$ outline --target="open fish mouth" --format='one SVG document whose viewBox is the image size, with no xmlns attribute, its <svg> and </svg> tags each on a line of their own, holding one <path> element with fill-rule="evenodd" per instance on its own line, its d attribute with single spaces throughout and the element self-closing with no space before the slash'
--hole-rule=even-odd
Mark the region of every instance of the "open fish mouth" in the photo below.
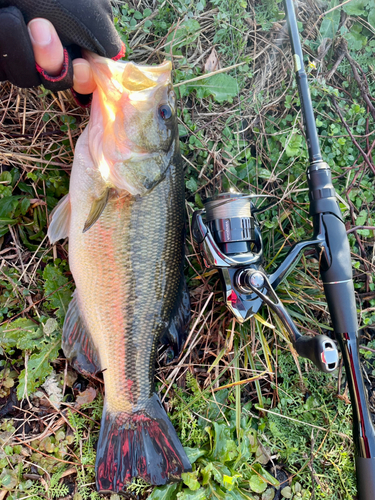
<svg viewBox="0 0 375 500">
<path fill-rule="evenodd" d="M 141 93 L 142 91 L 151 90 L 160 85 L 165 85 L 171 81 L 171 73 L 172 65 L 170 61 L 165 61 L 161 64 L 156 66 L 140 65 L 127 61 L 113 61 L 108 59 L 86 51 L 85 58 L 90 62 L 94 75 L 97 84 L 107 92 L 134 94 Z M 146 91 L 145 93 L 132 96 L 132 100 L 144 100 L 148 98 Z"/>
</svg>

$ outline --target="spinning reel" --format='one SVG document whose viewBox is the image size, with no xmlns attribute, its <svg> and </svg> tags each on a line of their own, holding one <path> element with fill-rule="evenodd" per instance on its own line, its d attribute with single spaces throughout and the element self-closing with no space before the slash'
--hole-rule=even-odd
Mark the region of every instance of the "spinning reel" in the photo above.
<svg viewBox="0 0 375 500">
<path fill-rule="evenodd" d="M 299 355 L 309 359 L 322 371 L 328 373 L 337 369 L 339 359 L 337 349 L 333 341 L 325 335 L 318 335 L 314 337 L 303 337 L 275 292 L 277 286 L 293 268 L 302 250 L 307 247 L 319 244 L 320 240 L 305 241 L 297 244 L 292 248 L 284 260 L 272 274 L 267 274 L 263 267 L 264 258 L 261 231 L 255 214 L 268 208 L 259 209 L 254 206 L 253 199 L 266 196 L 223 193 L 206 201 L 203 210 L 194 212 L 192 229 L 194 239 L 203 258 L 206 267 L 218 269 L 222 284 L 225 302 L 240 324 L 256 314 L 264 302 L 277 315 L 289 333 L 292 344 Z"/>
</svg>

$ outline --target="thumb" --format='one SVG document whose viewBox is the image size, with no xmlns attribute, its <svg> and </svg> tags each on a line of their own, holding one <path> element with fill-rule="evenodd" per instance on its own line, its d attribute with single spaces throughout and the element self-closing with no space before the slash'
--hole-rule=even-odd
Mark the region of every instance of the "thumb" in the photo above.
<svg viewBox="0 0 375 500">
<path fill-rule="evenodd" d="M 28 23 L 28 29 L 34 53 L 36 63 L 47 73 L 52 76 L 56 76 L 59 75 L 63 67 L 64 57 L 63 47 L 54 26 L 48 20 L 40 18 L 36 18 Z"/>
</svg>

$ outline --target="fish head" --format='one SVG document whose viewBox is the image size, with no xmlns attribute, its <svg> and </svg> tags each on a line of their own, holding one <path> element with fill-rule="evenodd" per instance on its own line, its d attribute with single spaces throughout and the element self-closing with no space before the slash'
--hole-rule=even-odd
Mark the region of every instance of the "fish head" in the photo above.
<svg viewBox="0 0 375 500">
<path fill-rule="evenodd" d="M 94 93 L 89 128 L 89 147 L 94 163 L 107 185 L 118 190 L 125 190 L 134 195 L 144 195 L 162 181 L 178 149 L 178 132 L 176 110 L 176 96 L 171 83 L 171 63 L 167 61 L 157 66 L 141 66 L 131 62 L 113 61 L 90 53 L 88 57 L 98 87 Z"/>
</svg>

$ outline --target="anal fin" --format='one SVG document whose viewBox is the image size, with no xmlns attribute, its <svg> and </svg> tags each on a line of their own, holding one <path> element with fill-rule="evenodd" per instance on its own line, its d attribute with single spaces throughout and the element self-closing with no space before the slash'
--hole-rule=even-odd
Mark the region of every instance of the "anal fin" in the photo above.
<svg viewBox="0 0 375 500">
<path fill-rule="evenodd" d="M 177 301 L 168 327 L 161 337 L 160 342 L 163 344 L 170 346 L 170 355 L 167 354 L 167 359 L 171 360 L 179 355 L 186 339 L 187 330 L 188 328 L 191 315 L 190 304 L 190 298 L 188 288 L 184 276 L 182 276 L 181 285 L 181 290 Z"/>
<path fill-rule="evenodd" d="M 100 366 L 99 357 L 83 317 L 79 309 L 77 291 L 75 291 L 72 299 L 69 305 L 63 326 L 62 347 L 65 355 L 73 367 L 78 371 L 84 375 L 94 375 L 100 371 Z"/>
</svg>

